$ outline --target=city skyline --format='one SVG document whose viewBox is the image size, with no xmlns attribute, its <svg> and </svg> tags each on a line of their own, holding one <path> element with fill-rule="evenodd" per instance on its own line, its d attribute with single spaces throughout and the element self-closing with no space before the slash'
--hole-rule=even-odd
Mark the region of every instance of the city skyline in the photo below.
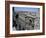
<svg viewBox="0 0 46 38">
<path fill-rule="evenodd" d="M 40 9 L 39 8 L 35 8 L 27 7 L 14 7 L 14 12 L 19 11 L 30 11 L 36 13 L 38 13 Z"/>
</svg>

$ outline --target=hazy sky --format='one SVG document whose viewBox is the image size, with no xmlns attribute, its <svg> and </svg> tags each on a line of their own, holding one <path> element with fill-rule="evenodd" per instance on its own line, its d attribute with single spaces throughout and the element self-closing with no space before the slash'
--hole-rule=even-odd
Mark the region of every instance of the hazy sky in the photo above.
<svg viewBox="0 0 46 38">
<path fill-rule="evenodd" d="M 34 12 L 34 13 L 39 11 L 40 9 L 39 8 L 35 8 L 27 7 L 14 7 L 14 11 L 29 11 Z"/>
</svg>

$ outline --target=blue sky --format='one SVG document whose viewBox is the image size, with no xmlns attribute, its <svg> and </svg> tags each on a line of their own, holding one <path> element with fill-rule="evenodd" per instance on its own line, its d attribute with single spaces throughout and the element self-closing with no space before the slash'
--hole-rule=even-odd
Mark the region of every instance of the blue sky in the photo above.
<svg viewBox="0 0 46 38">
<path fill-rule="evenodd" d="M 35 12 L 39 13 L 37 12 L 41 9 L 38 8 L 35 8 L 27 7 L 14 7 L 14 11 L 30 11 L 35 13 Z"/>
</svg>

